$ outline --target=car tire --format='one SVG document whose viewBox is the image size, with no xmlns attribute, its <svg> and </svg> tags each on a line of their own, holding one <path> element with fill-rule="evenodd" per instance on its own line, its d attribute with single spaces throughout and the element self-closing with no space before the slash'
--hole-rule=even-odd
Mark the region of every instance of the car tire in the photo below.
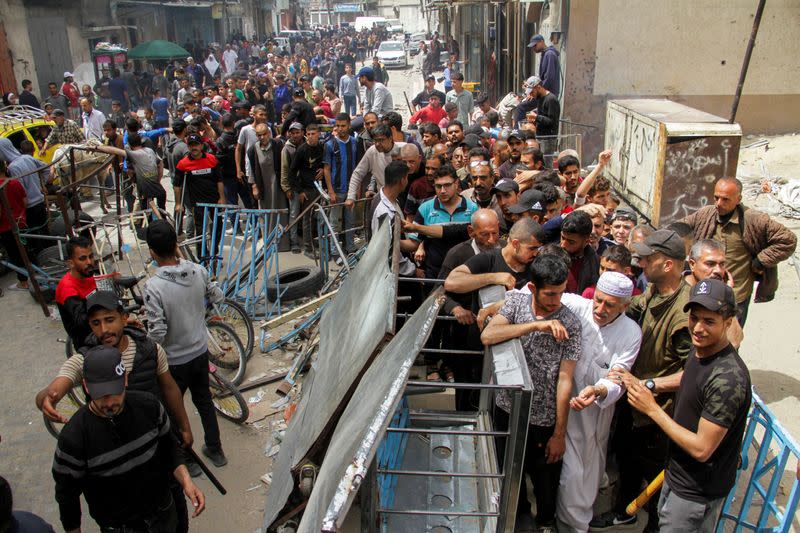
<svg viewBox="0 0 800 533">
<path fill-rule="evenodd" d="M 270 301 L 277 301 L 279 291 L 281 300 L 286 301 L 294 300 L 303 297 L 313 295 L 322 288 L 324 281 L 323 273 L 320 268 L 313 266 L 303 266 L 288 269 L 268 279 L 267 284 L 267 296 Z"/>
</svg>

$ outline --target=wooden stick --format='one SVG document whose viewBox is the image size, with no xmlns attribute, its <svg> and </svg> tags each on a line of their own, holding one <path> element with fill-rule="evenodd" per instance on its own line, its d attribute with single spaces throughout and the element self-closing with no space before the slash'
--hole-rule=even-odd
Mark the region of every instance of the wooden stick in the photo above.
<svg viewBox="0 0 800 533">
<path fill-rule="evenodd" d="M 664 479 L 664 470 L 662 470 L 646 488 L 626 508 L 626 512 L 629 516 L 633 516 L 650 500 L 653 495 L 661 489 Z"/>
</svg>

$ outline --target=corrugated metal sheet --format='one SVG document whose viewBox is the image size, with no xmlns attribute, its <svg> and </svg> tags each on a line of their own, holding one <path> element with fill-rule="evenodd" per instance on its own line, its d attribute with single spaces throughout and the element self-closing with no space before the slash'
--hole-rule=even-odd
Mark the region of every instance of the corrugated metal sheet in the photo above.
<svg viewBox="0 0 800 533">
<path fill-rule="evenodd" d="M 311 373 L 304 386 L 302 398 L 297 410 L 291 420 L 276 461 L 265 512 L 265 526 L 271 526 L 286 503 L 294 486 L 292 472 L 311 452 L 322 435 L 336 423 L 335 415 L 343 409 L 348 394 L 365 368 L 372 354 L 387 332 L 392 330 L 394 320 L 393 311 L 396 299 L 397 274 L 389 268 L 391 233 L 389 224 L 383 223 L 370 242 L 365 254 L 343 283 L 336 297 L 323 313 L 320 324 L 320 348 Z"/>
<path fill-rule="evenodd" d="M 410 369 L 417 355 L 427 340 L 443 300 L 443 290 L 440 288 L 430 295 L 398 333 L 376 358 L 364 376 L 340 419 L 317 477 L 316 483 L 297 533 L 307 533 L 323 531 L 337 531 L 341 526 L 352 501 L 385 433 L 386 428 L 402 396 Z"/>
</svg>

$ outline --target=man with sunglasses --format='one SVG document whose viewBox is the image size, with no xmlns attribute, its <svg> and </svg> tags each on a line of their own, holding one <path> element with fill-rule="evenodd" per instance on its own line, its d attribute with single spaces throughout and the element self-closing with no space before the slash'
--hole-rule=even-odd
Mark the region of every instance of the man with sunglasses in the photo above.
<svg viewBox="0 0 800 533">
<path fill-rule="evenodd" d="M 462 192 L 461 196 L 473 202 L 481 208 L 488 208 L 494 210 L 497 214 L 502 226 L 504 219 L 503 213 L 493 192 L 495 180 L 490 164 L 488 154 L 483 148 L 472 148 L 468 154 L 468 171 L 472 177 L 473 187 Z M 507 229 L 501 227 L 501 231 Z"/>
</svg>

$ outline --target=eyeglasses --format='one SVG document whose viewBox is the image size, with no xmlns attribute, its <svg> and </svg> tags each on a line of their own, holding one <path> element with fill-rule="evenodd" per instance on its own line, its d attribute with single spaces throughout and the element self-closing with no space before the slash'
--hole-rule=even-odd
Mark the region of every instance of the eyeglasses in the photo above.
<svg viewBox="0 0 800 533">
<path fill-rule="evenodd" d="M 480 166 L 489 166 L 489 162 L 484 160 L 480 160 L 478 161 L 474 161 L 470 162 L 470 167 L 472 168 L 476 168 Z"/>
<path fill-rule="evenodd" d="M 448 189 L 454 186 L 456 182 L 447 182 L 449 183 L 444 183 L 434 184 L 434 189 L 437 190 L 441 190 Z"/>
</svg>

